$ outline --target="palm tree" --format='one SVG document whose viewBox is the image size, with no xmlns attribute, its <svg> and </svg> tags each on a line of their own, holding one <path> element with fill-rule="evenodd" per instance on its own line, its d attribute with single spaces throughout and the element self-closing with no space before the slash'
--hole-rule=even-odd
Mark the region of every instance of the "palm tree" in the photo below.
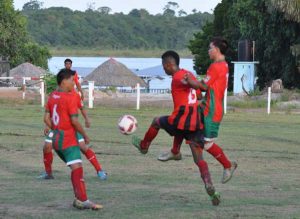
<svg viewBox="0 0 300 219">
<path fill-rule="evenodd" d="M 287 19 L 289 19 L 300 23 L 300 0 L 271 0 L 271 4 L 276 8 L 286 14 Z"/>
</svg>

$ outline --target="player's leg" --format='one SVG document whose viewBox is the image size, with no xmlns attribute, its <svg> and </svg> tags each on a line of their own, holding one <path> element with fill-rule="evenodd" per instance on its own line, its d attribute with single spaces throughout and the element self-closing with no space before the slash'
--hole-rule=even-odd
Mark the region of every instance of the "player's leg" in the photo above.
<svg viewBox="0 0 300 219">
<path fill-rule="evenodd" d="M 175 160 L 181 160 L 182 158 L 182 156 L 180 152 L 180 148 L 184 138 L 182 135 L 175 135 L 173 141 L 173 146 L 171 150 L 172 151 L 163 152 L 159 155 L 158 160 L 162 161 Z"/>
<path fill-rule="evenodd" d="M 145 134 L 143 139 L 138 138 L 137 136 L 133 136 L 132 139 L 132 143 L 142 154 L 146 154 L 147 153 L 151 143 L 157 135 L 159 131 L 160 127 L 159 119 L 163 117 L 157 117 L 155 118 L 154 118 L 149 128 Z"/>
<path fill-rule="evenodd" d="M 73 203 L 73 206 L 79 209 L 89 209 L 98 210 L 102 208 L 102 205 L 94 204 L 93 202 L 89 201 L 87 196 L 85 182 L 83 176 L 83 170 L 81 158 L 80 153 L 80 149 L 78 146 L 74 146 L 63 150 L 58 150 L 56 151 L 59 156 L 71 169 L 71 179 L 75 196 L 75 199 Z"/>
<path fill-rule="evenodd" d="M 207 163 L 206 162 L 203 158 L 202 149 L 199 145 L 193 143 L 189 143 L 190 146 L 195 164 L 197 165 L 199 169 L 200 175 L 204 183 L 205 187 L 206 190 L 211 199 L 213 205 L 219 205 L 220 201 L 220 197 L 219 193 L 216 192 L 212 182 L 210 174 Z"/>
<path fill-rule="evenodd" d="M 95 152 L 90 148 L 86 145 L 83 137 L 81 134 L 77 133 L 77 138 L 81 152 L 85 155 L 88 161 L 92 164 L 96 171 L 97 175 L 101 180 L 105 180 L 107 179 L 107 175 L 105 171 L 103 170 L 102 169 L 101 165 L 97 159 Z"/>
<path fill-rule="evenodd" d="M 224 169 L 222 180 L 222 184 L 228 182 L 231 178 L 233 173 L 237 167 L 237 163 L 233 161 L 233 163 L 229 160 L 224 152 L 221 147 L 216 144 L 215 141 L 218 136 L 218 134 L 220 123 L 214 123 L 210 117 L 204 117 L 204 129 L 205 127 L 204 134 L 205 138 L 203 139 L 205 140 L 204 149 L 209 153 L 217 160 L 221 163 Z"/>
<path fill-rule="evenodd" d="M 45 142 L 43 148 L 43 160 L 45 172 L 41 174 L 38 178 L 43 179 L 54 179 L 52 172 L 53 155 L 52 148 L 52 141 L 53 133 L 51 130 L 46 137 L 45 140 Z"/>
</svg>

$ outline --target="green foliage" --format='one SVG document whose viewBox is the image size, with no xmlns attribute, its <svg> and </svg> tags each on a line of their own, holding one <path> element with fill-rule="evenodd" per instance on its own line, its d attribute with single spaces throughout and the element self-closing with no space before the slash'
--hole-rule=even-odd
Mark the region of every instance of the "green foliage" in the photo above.
<svg viewBox="0 0 300 219">
<path fill-rule="evenodd" d="M 26 57 L 27 61 L 37 66 L 39 66 L 45 69 L 49 68 L 48 67 L 48 59 L 51 58 L 51 55 L 47 47 L 41 46 L 38 45 L 38 44 L 31 42 L 24 44 L 24 49 L 22 52 L 23 56 Z"/>
<path fill-rule="evenodd" d="M 30 62 L 34 64 L 42 67 L 47 69 L 47 59 L 51 57 L 50 53 L 46 47 L 41 47 L 35 43 L 31 41 L 27 33 L 26 24 L 26 18 L 19 12 L 14 10 L 12 0 L 2 0 L 0 6 L 0 56 L 9 57 L 10 61 L 11 67 L 13 67 L 24 62 Z"/>
<path fill-rule="evenodd" d="M 98 10 L 76 11 L 61 7 L 54 7 L 46 9 L 21 11 L 28 17 L 28 29 L 32 38 L 41 44 L 53 47 L 88 48 L 93 48 L 117 50 L 132 49 L 184 49 L 195 32 L 199 31 L 206 22 L 212 20 L 212 15 L 207 13 L 200 13 L 179 17 L 159 14 L 155 15 L 151 15 L 144 9 L 134 9 L 127 15 L 121 13 L 109 14 L 109 9 L 103 8 Z M 169 10 L 173 10 L 172 6 Z"/>
<path fill-rule="evenodd" d="M 54 74 L 48 73 L 50 74 L 45 75 L 44 79 L 46 88 L 46 93 L 49 94 L 54 91 L 57 87 L 57 83 L 56 76 Z"/>
<path fill-rule="evenodd" d="M 296 57 L 292 53 L 291 48 L 296 44 L 300 44 L 300 24 L 286 19 L 285 15 L 269 5 L 269 0 L 260 1 L 254 0 L 224 0 L 218 4 L 214 11 L 215 18 L 212 24 L 207 24 L 208 28 L 203 28 L 203 31 L 194 35 L 194 39 L 190 41 L 189 47 L 195 56 L 195 61 L 196 69 L 201 69 L 201 73 L 204 73 L 209 63 L 209 57 L 205 53 L 209 43 L 208 38 L 212 36 L 222 36 L 227 39 L 231 47 L 226 58 L 230 65 L 229 89 L 232 90 L 233 72 L 233 67 L 230 61 L 237 61 L 237 49 L 238 41 L 242 39 L 254 40 L 256 43 L 256 60 L 260 61 L 257 70 L 258 79 L 257 84 L 262 90 L 271 81 L 275 79 L 281 78 L 285 87 L 289 88 L 296 87 L 300 87 L 300 75 L 297 69 L 297 64 Z"/>
</svg>

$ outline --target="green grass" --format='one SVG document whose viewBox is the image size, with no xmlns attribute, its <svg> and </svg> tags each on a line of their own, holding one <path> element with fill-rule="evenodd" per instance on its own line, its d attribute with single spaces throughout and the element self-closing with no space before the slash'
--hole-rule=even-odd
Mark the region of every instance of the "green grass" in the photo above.
<svg viewBox="0 0 300 219">
<path fill-rule="evenodd" d="M 37 105 L 29 105 L 24 102 L 2 101 L 0 110 L 0 218 L 131 218 L 274 218 L 300 218 L 300 210 L 299 198 L 300 194 L 299 173 L 300 140 L 299 136 L 300 124 L 299 115 L 272 114 L 268 116 L 264 113 L 230 113 L 225 116 L 221 126 L 219 143 L 230 158 L 237 160 L 239 165 L 233 180 L 224 185 L 220 183 L 222 168 L 211 156 L 205 153 L 215 186 L 222 196 L 222 204 L 217 207 L 212 206 L 200 180 L 197 168 L 193 163 L 190 151 L 186 145 L 182 145 L 183 160 L 163 163 L 156 160 L 158 155 L 161 151 L 169 150 L 173 140 L 161 130 L 147 155 L 140 155 L 130 143 L 130 136 L 121 135 L 116 128 L 116 124 L 119 117 L 124 114 L 132 114 L 138 119 L 139 127 L 136 134 L 142 137 L 154 116 L 168 114 L 169 110 L 158 108 L 143 108 L 139 111 L 127 108 L 112 108 L 101 106 L 88 111 L 92 121 L 92 127 L 88 131 L 92 141 L 93 147 L 102 165 L 109 175 L 108 181 L 102 182 L 98 180 L 92 167 L 84 157 L 84 169 L 89 198 L 104 205 L 103 211 L 79 211 L 71 207 L 73 196 L 70 179 L 70 171 L 55 155 L 53 164 L 55 180 L 49 181 L 40 181 L 35 178 L 43 169 L 42 159 L 43 127 L 42 121 L 43 109 Z"/>
<path fill-rule="evenodd" d="M 130 49 L 114 50 L 94 48 L 61 48 L 51 47 L 50 50 L 52 56 L 74 56 L 87 57 L 91 56 L 112 57 L 135 57 L 146 58 L 157 57 L 157 58 L 161 57 L 162 53 L 166 51 L 167 50 L 161 49 Z M 183 49 L 177 51 L 182 58 L 192 58 L 192 56 L 191 52 L 187 49 Z"/>
</svg>

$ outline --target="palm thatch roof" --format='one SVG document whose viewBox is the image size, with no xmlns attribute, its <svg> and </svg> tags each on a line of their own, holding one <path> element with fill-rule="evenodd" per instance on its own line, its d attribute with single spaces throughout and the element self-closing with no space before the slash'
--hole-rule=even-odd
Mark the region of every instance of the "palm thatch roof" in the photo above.
<svg viewBox="0 0 300 219">
<path fill-rule="evenodd" d="M 10 77 L 15 77 L 16 79 L 11 80 L 12 83 L 18 86 L 21 86 L 23 83 L 23 77 L 27 77 L 38 78 L 42 75 L 46 74 L 47 72 L 47 71 L 30 63 L 24 63 L 10 70 Z M 28 80 L 27 82 L 26 80 L 26 85 L 32 85 L 38 82 L 37 80 Z"/>
<path fill-rule="evenodd" d="M 132 87 L 136 86 L 137 83 L 139 83 L 141 87 L 146 87 L 146 83 L 140 78 L 137 76 L 131 71 L 123 64 L 119 62 L 112 58 L 111 58 L 105 62 L 101 65 L 99 66 L 92 72 L 87 76 L 83 79 L 90 81 L 95 81 L 95 85 L 102 86 L 126 87 Z"/>
</svg>

